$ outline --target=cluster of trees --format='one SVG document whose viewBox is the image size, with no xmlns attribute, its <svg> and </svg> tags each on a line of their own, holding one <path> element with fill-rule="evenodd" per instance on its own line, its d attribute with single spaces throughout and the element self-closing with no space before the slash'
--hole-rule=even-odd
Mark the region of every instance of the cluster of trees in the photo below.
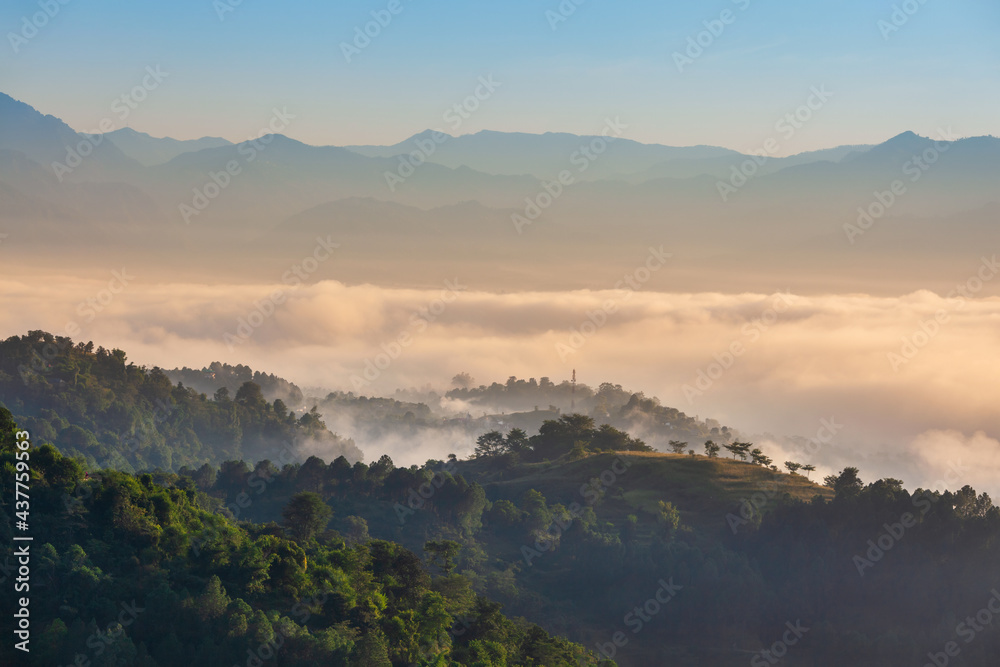
<svg viewBox="0 0 1000 667">
<path fill-rule="evenodd" d="M 574 401 L 583 409 L 595 405 L 602 400 L 615 403 L 619 400 L 627 400 L 628 396 L 614 396 L 612 385 L 608 385 L 600 399 L 595 398 L 598 392 L 584 383 L 573 385 L 568 379 L 556 384 L 546 377 L 523 380 L 511 375 L 505 383 L 494 382 L 489 385 L 472 386 L 475 381 L 466 374 L 459 374 L 451 381 L 456 387 L 445 394 L 447 398 L 462 400 L 470 404 L 492 409 L 498 408 L 508 411 L 527 411 L 539 406 L 558 405 L 568 405 Z"/>
<path fill-rule="evenodd" d="M 259 386 L 265 398 L 270 402 L 280 399 L 292 409 L 298 408 L 303 405 L 305 398 L 300 388 L 294 384 L 273 374 L 262 373 L 242 364 L 234 366 L 216 361 L 201 370 L 185 368 L 164 371 L 174 384 L 179 383 L 211 396 L 219 389 L 225 387 L 230 394 L 234 394 L 246 383 L 251 382 Z"/>
<path fill-rule="evenodd" d="M 562 415 L 558 420 L 547 420 L 542 424 L 538 434 L 530 437 L 520 428 L 511 429 L 506 435 L 496 430 L 485 433 L 478 438 L 475 453 L 477 457 L 503 456 L 508 459 L 507 463 L 523 460 L 528 461 L 554 460 L 568 454 L 576 458 L 592 453 L 607 452 L 650 452 L 655 451 L 642 441 L 608 424 L 596 427 L 594 418 L 580 414 Z"/>
<path fill-rule="evenodd" d="M 546 459 L 544 470 L 566 470 L 564 482 L 536 486 L 537 463 L 531 461 L 541 437 L 514 432 L 482 438 L 482 455 L 468 461 L 431 461 L 423 467 L 395 468 L 388 459 L 368 465 L 313 460 L 277 471 L 272 488 L 278 500 L 269 506 L 270 490 L 243 515 L 255 521 L 281 520 L 280 508 L 297 493 L 313 489 L 333 511 L 332 527 L 353 540 L 390 539 L 418 552 L 423 549 L 438 570 L 465 575 L 475 590 L 502 603 L 508 611 L 542 623 L 547 630 L 594 648 L 634 605 L 648 596 L 650 582 L 666 575 L 683 590 L 617 658 L 625 664 L 645 664 L 672 655 L 677 661 L 706 664 L 719 659 L 718 646 L 733 647 L 734 658 L 771 645 L 788 619 L 800 619 L 811 630 L 796 654 L 817 664 L 909 663 L 951 640 L 964 611 L 978 612 L 992 587 L 992 564 L 1000 554 L 1000 514 L 988 496 L 967 487 L 955 493 L 906 492 L 897 479 L 864 484 L 853 467 L 825 480 L 835 495 L 831 501 L 818 493 L 811 501 L 797 500 L 780 490 L 780 473 L 774 473 L 776 493 L 760 494 L 766 501 L 743 501 L 730 511 L 749 518 L 733 531 L 723 510 L 707 521 L 693 512 L 706 498 L 671 495 L 670 486 L 632 468 L 611 482 L 607 474 L 619 457 L 627 465 L 628 451 L 612 454 Z M 568 415 L 545 428 L 552 451 L 559 457 L 582 431 L 595 431 L 584 417 Z M 1000 648 L 1000 640 L 978 641 L 967 664 L 982 664 Z M 915 524 L 885 550 L 886 526 L 900 525 L 909 512 Z M 225 494 L 219 479 L 208 491 L 222 503 L 234 505 L 235 489 Z M 697 459 L 641 459 L 667 466 L 684 464 L 698 470 Z M 512 450 L 522 452 L 520 463 L 506 460 Z M 651 505 L 635 504 L 646 494 L 655 494 Z"/>
<path fill-rule="evenodd" d="M 512 376 L 503 384 L 495 382 L 489 385 L 472 386 L 475 381 L 467 374 L 460 374 L 452 380 L 457 387 L 446 393 L 446 397 L 459 400 L 491 410 L 514 412 L 533 410 L 539 408 L 563 409 L 573 406 L 575 411 L 626 431 L 647 433 L 665 441 L 670 438 L 700 439 L 710 437 L 727 442 L 733 435 L 730 429 L 711 419 L 701 421 L 675 408 L 662 406 L 657 399 L 623 389 L 621 385 L 608 382 L 602 383 L 595 389 L 585 384 L 566 381 L 556 384 L 545 376 L 537 381 L 533 378 L 526 380 Z"/>
<path fill-rule="evenodd" d="M 758 447 L 754 447 L 754 443 L 737 441 L 720 446 L 712 440 L 707 440 L 704 444 L 705 455 L 710 458 L 717 458 L 722 447 L 732 454 L 733 459 L 739 457 L 741 461 L 746 461 L 749 455 L 752 464 L 765 467 L 775 472 L 779 471 L 778 466 L 773 464 L 773 460 L 769 457 Z M 811 464 L 803 464 L 787 461 L 783 464 L 790 474 L 796 474 L 800 470 L 807 471 L 807 477 L 809 472 L 815 471 L 815 466 Z M 683 454 L 688 446 L 687 442 L 671 440 L 669 444 L 674 454 Z M 695 455 L 695 450 L 687 450 L 690 455 Z"/>
<path fill-rule="evenodd" d="M 356 461 L 363 455 L 353 442 L 331 434 L 315 410 L 296 415 L 281 398 L 267 402 L 259 385 L 247 380 L 233 393 L 223 386 L 209 397 L 181 384 L 175 386 L 160 368 L 149 369 L 129 363 L 123 350 L 110 350 L 37 331 L 0 341 L 0 399 L 33 434 L 93 467 L 114 467 L 129 470 L 175 470 L 185 465 L 218 464 L 228 459 L 278 458 L 281 452 L 305 442 L 319 443 Z"/>
<path fill-rule="evenodd" d="M 453 572 L 454 548 L 445 542 L 426 546 L 442 566 L 433 574 L 417 555 L 398 544 L 375 539 L 349 545 L 337 532 L 325 529 L 331 509 L 309 492 L 296 492 L 285 507 L 283 523 L 238 523 L 202 508 L 203 494 L 185 478 L 164 473 L 135 475 L 107 470 L 95 474 L 46 444 L 30 448 L 32 545 L 30 664 L 78 664 L 122 666 L 266 664 L 300 666 L 323 664 L 366 667 L 490 665 L 593 665 L 599 660 L 579 646 L 550 635 L 534 625 L 503 616 L 498 605 L 476 594 L 469 579 Z M 16 561 L 11 544 L 16 426 L 8 410 L 0 408 L 0 558 Z M 23 655 L 7 640 L 0 645 L 0 663 L 20 665 Z M 0 631 L 12 638 L 13 617 L 4 613 Z"/>
</svg>

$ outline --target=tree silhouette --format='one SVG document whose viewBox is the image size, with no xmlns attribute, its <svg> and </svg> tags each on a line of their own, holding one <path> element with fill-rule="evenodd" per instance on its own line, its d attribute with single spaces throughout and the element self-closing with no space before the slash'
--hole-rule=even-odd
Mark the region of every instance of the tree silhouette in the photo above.
<svg viewBox="0 0 1000 667">
<path fill-rule="evenodd" d="M 333 513 L 332 509 L 326 505 L 318 494 L 310 492 L 301 492 L 294 495 L 282 511 L 284 523 L 295 540 L 302 541 L 307 541 L 320 531 L 325 529 L 331 518 Z"/>
<path fill-rule="evenodd" d="M 752 446 L 752 443 L 742 442 L 735 442 L 724 447 L 732 453 L 734 460 L 738 455 L 741 460 L 746 460 L 749 451 Z"/>
<path fill-rule="evenodd" d="M 478 457 L 484 457 L 497 456 L 503 453 L 505 449 L 505 443 L 503 434 L 500 431 L 494 430 L 486 433 L 477 438 L 477 445 L 475 449 L 475 455 Z"/>
<path fill-rule="evenodd" d="M 458 555 L 461 549 L 461 544 L 451 540 L 442 540 L 440 541 L 429 541 L 425 544 L 424 549 L 430 556 L 431 562 L 438 566 L 444 575 L 449 575 L 455 568 L 455 559 Z"/>
</svg>

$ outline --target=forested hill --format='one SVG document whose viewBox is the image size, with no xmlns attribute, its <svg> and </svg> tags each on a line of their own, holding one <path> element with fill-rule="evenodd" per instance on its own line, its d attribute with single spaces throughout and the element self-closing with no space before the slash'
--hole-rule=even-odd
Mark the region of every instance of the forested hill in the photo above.
<svg viewBox="0 0 1000 667">
<path fill-rule="evenodd" d="M 314 493 L 334 511 L 330 525 L 353 544 L 380 538 L 397 542 L 467 576 L 477 591 L 503 604 L 505 610 L 614 659 L 621 667 L 775 665 L 917 665 L 952 641 L 963 642 L 961 659 L 949 663 L 971 667 L 991 665 L 1000 648 L 1000 634 L 981 632 L 966 646 L 971 626 L 964 620 L 979 613 L 999 589 L 995 565 L 1000 557 L 1000 513 L 989 497 L 967 486 L 948 493 L 905 489 L 898 479 L 863 482 L 853 467 L 827 478 L 823 487 L 801 475 L 776 472 L 759 454 L 742 459 L 740 442 L 725 447 L 736 458 L 724 459 L 711 441 L 692 454 L 653 453 L 640 441 L 582 415 L 566 415 L 530 436 L 515 430 L 483 434 L 472 460 L 430 461 L 422 467 L 399 468 L 386 456 L 371 464 L 312 459 L 279 471 L 265 461 L 253 468 L 230 462 L 215 474 L 192 480 L 221 511 L 258 523 L 277 520 L 297 493 Z M 800 629 L 793 644 L 783 644 L 789 625 Z"/>
<path fill-rule="evenodd" d="M 291 417 L 280 398 L 268 403 L 253 382 L 210 398 L 168 381 L 161 371 L 128 365 L 125 355 L 35 333 L 0 343 L 0 398 L 32 433 L 33 613 L 41 664 L 72 664 L 80 653 L 94 665 L 242 665 L 264 648 L 274 653 L 264 664 L 408 667 L 498 667 L 596 664 L 581 646 L 625 666 L 676 665 L 918 665 L 944 654 L 955 667 L 991 666 L 1000 652 L 1000 634 L 990 628 L 1000 595 L 1000 512 L 989 497 L 952 478 L 952 491 L 909 489 L 897 478 L 864 482 L 852 466 L 817 483 L 807 461 L 787 461 L 784 475 L 761 447 L 731 439 L 671 443 L 674 454 L 659 453 L 630 433 L 582 414 L 557 415 L 530 433 L 517 428 L 480 434 L 473 455 L 400 468 L 389 456 L 286 459 L 267 444 L 283 438 L 333 438 L 315 412 Z M 10 444 L 11 416 L 0 408 L 0 544 L 11 544 L 16 461 Z M 142 435 L 133 465 L 162 470 L 143 474 L 98 469 L 123 433 Z M 124 606 L 144 609 L 126 629 L 114 625 Z M 1 564 L 9 574 L 13 551 L 5 545 Z"/>
<path fill-rule="evenodd" d="M 160 368 L 147 369 L 128 362 L 125 351 L 110 350 L 37 331 L 0 341 L 0 401 L 38 438 L 56 445 L 66 456 L 78 456 L 96 468 L 111 467 L 129 470 L 175 470 L 237 459 L 289 462 L 306 458 L 299 453 L 306 447 L 316 448 L 357 461 L 364 455 L 353 443 L 331 433 L 315 411 L 295 415 L 281 399 L 266 402 L 258 385 L 247 381 L 234 394 L 223 388 L 210 397 L 180 384 L 174 385 Z"/>
<path fill-rule="evenodd" d="M 186 368 L 166 370 L 167 376 L 175 383 L 179 383 L 211 396 L 219 389 L 224 387 L 233 395 L 247 382 L 251 382 L 259 386 L 266 400 L 270 402 L 279 399 L 291 408 L 301 407 L 305 398 L 301 389 L 293 383 L 275 375 L 253 370 L 247 366 L 240 364 L 235 366 L 216 361 L 201 370 Z"/>
<path fill-rule="evenodd" d="M 347 667 L 531 665 L 561 667 L 598 664 L 581 647 L 548 635 L 538 627 L 502 616 L 498 605 L 474 594 L 468 579 L 447 567 L 428 569 L 415 554 L 396 544 L 375 540 L 349 545 L 335 532 L 323 530 L 330 511 L 310 493 L 296 496 L 285 509 L 283 524 L 239 524 L 200 508 L 199 493 L 184 477 L 162 486 L 149 475 L 134 476 L 117 471 L 87 472 L 49 446 L 16 447 L 17 428 L 8 411 L 0 407 L 0 555 L 6 565 L 16 561 L 12 539 L 15 465 L 30 469 L 30 582 L 19 594 L 30 598 L 30 653 L 14 649 L 14 615 L 5 602 L 0 628 L 0 665 L 124 667 L 211 667 L 266 664 L 283 667 L 343 666 Z"/>
</svg>

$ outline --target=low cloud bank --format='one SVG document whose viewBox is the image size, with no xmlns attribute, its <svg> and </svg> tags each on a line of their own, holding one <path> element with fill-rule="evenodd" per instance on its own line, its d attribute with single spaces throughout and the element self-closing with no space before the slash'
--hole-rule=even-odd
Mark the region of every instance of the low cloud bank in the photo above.
<svg viewBox="0 0 1000 667">
<path fill-rule="evenodd" d="M 0 279 L 6 308 L 2 336 L 40 329 L 126 350 L 136 364 L 201 367 L 214 360 L 248 365 L 308 385 L 387 396 L 398 387 L 433 385 L 443 390 L 453 375 L 466 370 L 481 382 L 504 381 L 509 376 L 568 379 L 573 369 L 591 387 L 608 380 L 653 396 L 694 416 L 713 417 L 746 433 L 770 433 L 774 460 L 796 451 L 783 436 L 814 438 L 824 418 L 842 425 L 835 437 L 812 455 L 823 470 L 857 464 L 867 476 L 900 476 L 909 486 L 930 486 L 958 462 L 967 467 L 960 480 L 1000 496 L 1000 413 L 996 409 L 1000 299 L 948 298 L 921 291 L 893 298 L 850 295 L 667 293 L 621 290 L 498 294 L 470 289 L 462 277 L 449 276 L 436 290 L 415 290 L 345 285 L 327 280 L 306 286 L 144 283 L 139 276 L 124 285 L 107 280 L 78 280 L 59 276 Z M 461 452 L 460 442 L 435 442 L 422 438 L 403 442 L 357 442 L 371 460 L 384 451 L 407 462 Z"/>
</svg>

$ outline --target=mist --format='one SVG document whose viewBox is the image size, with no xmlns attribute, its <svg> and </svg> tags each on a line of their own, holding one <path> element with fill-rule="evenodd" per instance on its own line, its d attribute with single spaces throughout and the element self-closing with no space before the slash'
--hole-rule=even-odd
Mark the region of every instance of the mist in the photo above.
<svg viewBox="0 0 1000 667">
<path fill-rule="evenodd" d="M 8 300 L 2 333 L 12 335 L 36 329 L 125 350 L 132 362 L 147 366 L 200 368 L 213 361 L 246 364 L 306 386 L 388 397 L 398 388 L 432 386 L 443 394 L 455 374 L 468 371 L 479 383 L 504 382 L 508 376 L 568 379 L 575 368 L 579 381 L 594 387 L 608 380 L 704 419 L 710 417 L 772 446 L 772 458 L 806 452 L 801 443 L 816 439 L 825 420 L 838 426 L 808 457 L 823 473 L 854 464 L 869 478 L 893 475 L 914 486 L 933 486 L 957 467 L 965 471 L 953 481 L 967 481 L 992 493 L 1000 492 L 1000 418 L 990 397 L 1000 365 L 996 356 L 1000 299 L 919 291 L 890 298 L 856 294 L 810 296 L 784 292 L 770 294 L 673 293 L 626 289 L 500 294 L 470 289 L 458 276 L 446 279 L 437 290 L 398 289 L 324 281 L 308 285 L 149 283 L 135 279 L 120 288 L 106 280 L 82 280 L 56 276 L 6 277 L 0 285 Z M 417 430 L 405 436 L 375 437 L 333 413 L 323 415 L 334 432 L 354 439 L 370 461 L 385 453 L 404 465 L 471 451 L 475 437 L 466 431 Z M 465 405 L 431 405 L 437 412 L 461 412 Z"/>
</svg>

